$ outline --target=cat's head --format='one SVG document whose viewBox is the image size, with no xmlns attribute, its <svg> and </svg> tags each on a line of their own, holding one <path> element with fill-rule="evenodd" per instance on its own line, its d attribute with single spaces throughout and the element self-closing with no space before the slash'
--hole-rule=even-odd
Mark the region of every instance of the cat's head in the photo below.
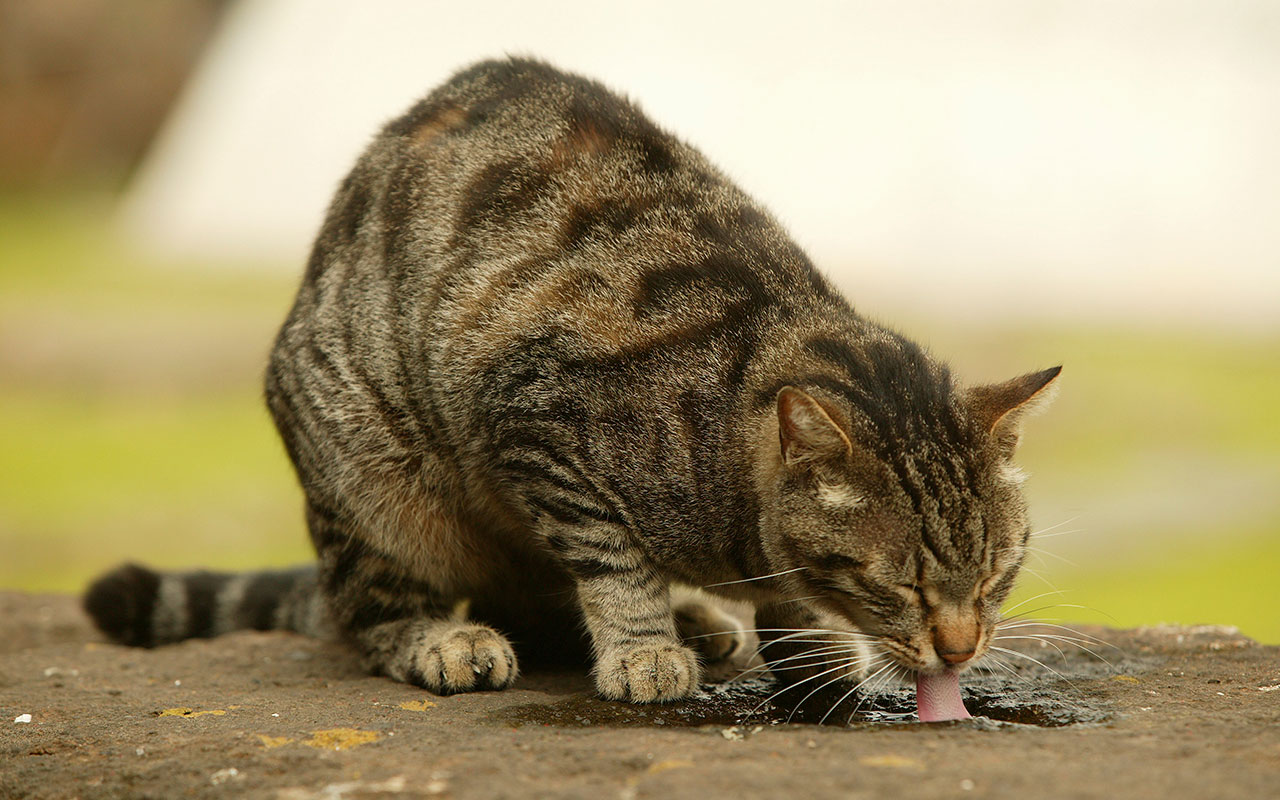
<svg viewBox="0 0 1280 800">
<path fill-rule="evenodd" d="M 995 385 L 964 389 L 953 387 L 946 369 L 932 370 L 924 382 L 886 381 L 865 398 L 845 392 L 783 387 L 776 395 L 777 442 L 761 534 L 772 567 L 790 571 L 784 581 L 798 601 L 845 619 L 876 640 L 881 650 L 912 670 L 930 672 L 973 664 L 988 650 L 1002 606 L 1021 567 L 1030 530 L 1021 484 L 1022 475 L 1011 460 L 1026 412 L 1043 405 L 1060 368 L 1052 368 Z"/>
</svg>

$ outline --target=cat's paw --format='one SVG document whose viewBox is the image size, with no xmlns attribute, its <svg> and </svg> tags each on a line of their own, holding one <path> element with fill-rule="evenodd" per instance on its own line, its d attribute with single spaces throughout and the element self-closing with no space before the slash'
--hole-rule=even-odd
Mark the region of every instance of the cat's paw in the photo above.
<svg viewBox="0 0 1280 800">
<path fill-rule="evenodd" d="M 406 675 L 407 681 L 438 694 L 445 694 L 492 689 L 498 690 L 507 688 L 516 680 L 518 669 L 515 654 L 507 639 L 492 629 L 482 625 L 466 624 L 448 630 L 435 636 L 424 636 L 413 655 L 413 663 Z"/>
<path fill-rule="evenodd" d="M 692 693 L 699 681 L 699 667 L 696 655 L 688 648 L 672 643 L 662 643 L 619 648 L 606 653 L 598 659 L 594 670 L 596 686 L 600 694 L 607 699 L 644 703 L 661 702 L 682 699 Z"/>
<path fill-rule="evenodd" d="M 681 639 L 685 644 L 699 652 L 706 663 L 711 664 L 729 660 L 742 651 L 746 642 L 746 635 L 739 620 L 712 603 L 696 598 L 685 601 L 674 608 L 674 616 Z"/>
</svg>

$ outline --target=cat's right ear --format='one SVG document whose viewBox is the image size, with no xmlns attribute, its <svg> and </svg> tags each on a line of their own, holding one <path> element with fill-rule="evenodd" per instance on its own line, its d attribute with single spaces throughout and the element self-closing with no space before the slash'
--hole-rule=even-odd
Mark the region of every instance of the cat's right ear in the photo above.
<svg viewBox="0 0 1280 800">
<path fill-rule="evenodd" d="M 780 448 L 783 460 L 788 466 L 808 462 L 823 462 L 847 457 L 853 452 L 849 437 L 839 425 L 813 397 L 795 387 L 785 386 L 779 392 L 776 400 Z"/>
<path fill-rule="evenodd" d="M 980 426 L 995 439 L 1005 457 L 1011 457 L 1020 437 L 1021 422 L 1031 413 L 1047 406 L 1053 395 L 1056 387 L 1054 382 L 1063 367 L 1058 366 L 1038 372 L 1027 374 L 1003 383 L 972 388 L 968 392 L 968 400 L 971 413 Z"/>
</svg>

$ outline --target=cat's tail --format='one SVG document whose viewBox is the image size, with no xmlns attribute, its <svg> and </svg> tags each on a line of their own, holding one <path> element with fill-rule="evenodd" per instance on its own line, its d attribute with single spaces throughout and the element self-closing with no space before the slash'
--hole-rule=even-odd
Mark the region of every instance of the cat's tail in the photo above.
<svg viewBox="0 0 1280 800">
<path fill-rule="evenodd" d="M 286 570 L 234 574 L 203 571 L 163 574 L 135 564 L 125 564 L 93 581 L 84 597 L 83 606 L 101 630 L 123 644 L 148 647 L 177 642 L 189 638 L 210 638 L 237 629 L 290 630 L 313 636 L 328 636 L 331 630 L 328 609 L 317 586 L 317 571 L 314 565 Z"/>
</svg>

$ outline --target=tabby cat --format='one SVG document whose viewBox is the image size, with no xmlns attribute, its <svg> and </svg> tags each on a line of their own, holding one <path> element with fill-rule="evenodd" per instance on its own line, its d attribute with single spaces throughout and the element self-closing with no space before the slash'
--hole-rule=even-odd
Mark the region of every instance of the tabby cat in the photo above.
<svg viewBox="0 0 1280 800">
<path fill-rule="evenodd" d="M 517 678 L 517 660 L 592 655 L 596 689 L 605 697 L 650 703 L 688 696 L 699 681 L 698 636 L 732 631 L 732 623 L 693 596 L 673 605 L 672 585 L 700 586 L 754 604 L 761 638 L 776 641 L 775 661 L 850 678 L 881 662 L 924 674 L 970 665 L 987 650 L 1000 607 L 1018 572 L 1030 528 L 1012 456 L 1024 412 L 1042 400 L 1059 367 L 989 386 L 965 388 L 916 344 L 857 315 L 773 218 L 695 150 L 655 126 L 634 105 L 598 84 L 529 59 L 482 62 L 461 72 L 383 129 L 339 187 L 314 247 L 297 299 L 276 341 L 266 374 L 266 400 L 301 482 L 318 565 L 249 575 L 159 573 L 129 564 L 97 580 L 85 605 L 105 632 L 128 644 L 151 646 L 245 627 L 343 636 L 373 671 L 440 693 L 507 688 Z M 853 631 L 865 656 L 827 664 L 841 631 Z"/>
</svg>

